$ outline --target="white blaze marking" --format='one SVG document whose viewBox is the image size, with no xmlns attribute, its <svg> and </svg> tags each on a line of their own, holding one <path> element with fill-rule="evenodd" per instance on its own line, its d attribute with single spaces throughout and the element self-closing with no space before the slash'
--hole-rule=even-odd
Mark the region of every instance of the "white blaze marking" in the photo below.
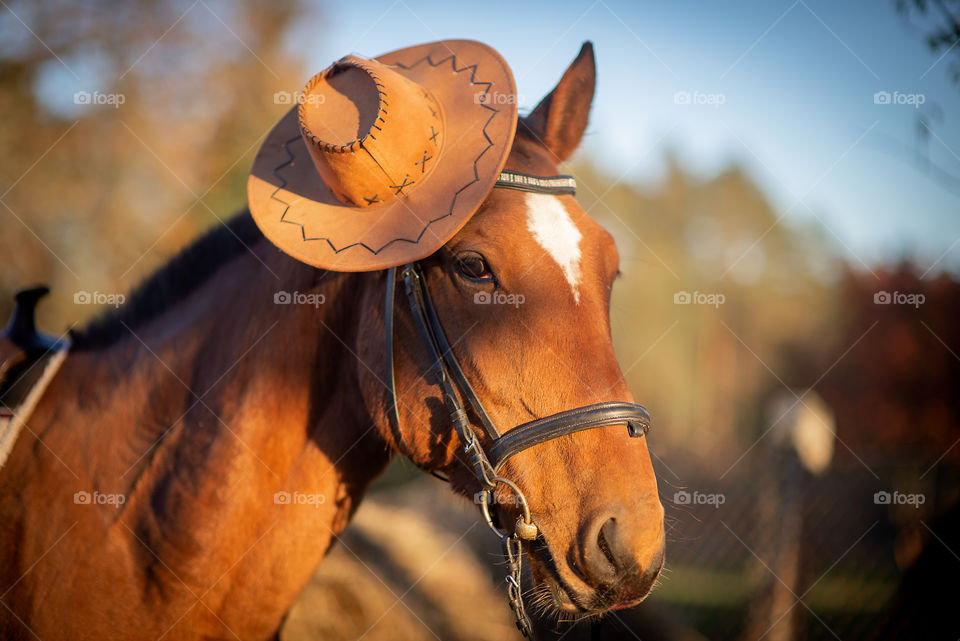
<svg viewBox="0 0 960 641">
<path fill-rule="evenodd" d="M 526 196 L 527 214 L 527 227 L 535 239 L 548 253 L 559 266 L 571 287 L 575 301 L 578 305 L 580 296 L 579 287 L 581 276 L 581 254 L 579 245 L 583 235 L 573 222 L 562 202 L 556 196 L 529 192 Z"/>
</svg>

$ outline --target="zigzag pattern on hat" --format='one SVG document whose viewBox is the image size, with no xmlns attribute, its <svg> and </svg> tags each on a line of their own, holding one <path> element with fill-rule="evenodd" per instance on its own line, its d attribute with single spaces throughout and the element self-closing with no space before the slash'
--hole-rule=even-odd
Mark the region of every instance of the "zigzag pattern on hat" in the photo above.
<svg viewBox="0 0 960 641">
<path fill-rule="evenodd" d="M 337 248 L 329 238 L 321 236 L 308 236 L 302 223 L 285 219 L 291 204 L 276 195 L 287 186 L 287 181 L 279 172 L 294 161 L 295 157 L 288 146 L 301 140 L 299 135 L 288 140 L 282 145 L 289 158 L 271 172 L 282 182 L 271 195 L 271 199 L 281 203 L 285 206 L 281 219 L 284 223 L 296 225 L 300 228 L 303 241 L 325 241 L 334 253 L 338 254 L 354 247 L 361 247 L 375 256 L 397 241 L 417 245 L 432 225 L 453 215 L 458 196 L 466 189 L 480 180 L 477 166 L 481 158 L 495 145 L 487 132 L 487 127 L 501 110 L 488 106 L 487 101 L 480 101 L 479 106 L 492 112 L 481 131 L 488 144 L 474 159 L 473 168 L 474 178 L 454 192 L 450 205 L 446 213 L 428 221 L 418 235 L 414 238 L 399 237 L 392 240 L 377 249 L 362 242 L 357 242 Z M 429 54 L 408 66 L 401 63 L 394 63 L 399 67 L 411 69 L 424 62 L 435 68 L 450 60 L 452 70 L 457 74 L 470 70 L 469 84 L 477 86 L 486 85 L 483 95 L 487 96 L 493 86 L 492 82 L 474 80 L 479 66 L 474 64 L 457 69 L 455 55 L 451 54 L 435 62 Z"/>
</svg>

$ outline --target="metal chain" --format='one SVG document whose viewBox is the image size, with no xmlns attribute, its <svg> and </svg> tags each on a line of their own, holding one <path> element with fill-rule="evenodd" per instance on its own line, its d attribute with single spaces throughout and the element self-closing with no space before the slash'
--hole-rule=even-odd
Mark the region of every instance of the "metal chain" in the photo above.
<svg viewBox="0 0 960 641">
<path fill-rule="evenodd" d="M 508 568 L 508 574 L 506 578 L 509 605 L 514 612 L 516 625 L 523 637 L 532 638 L 532 625 L 525 609 L 522 598 L 521 578 L 522 570 L 522 541 L 515 534 L 502 536 L 502 545 Z"/>
<path fill-rule="evenodd" d="M 457 430 L 460 437 L 466 444 L 463 449 L 469 455 L 477 473 L 478 480 L 484 485 L 485 495 L 481 507 L 481 511 L 488 525 L 494 533 L 501 537 L 501 542 L 508 569 L 506 580 L 508 602 L 515 617 L 515 624 L 522 635 L 527 638 L 532 638 L 532 624 L 525 610 L 522 594 L 522 541 L 535 539 L 539 530 L 533 522 L 525 496 L 513 482 L 495 474 L 484 451 L 472 430 L 467 429 L 463 431 Z M 490 508 L 495 502 L 495 490 L 498 483 L 506 484 L 513 492 L 521 507 L 522 515 L 518 518 L 514 533 L 506 533 L 497 528 L 493 521 Z"/>
</svg>

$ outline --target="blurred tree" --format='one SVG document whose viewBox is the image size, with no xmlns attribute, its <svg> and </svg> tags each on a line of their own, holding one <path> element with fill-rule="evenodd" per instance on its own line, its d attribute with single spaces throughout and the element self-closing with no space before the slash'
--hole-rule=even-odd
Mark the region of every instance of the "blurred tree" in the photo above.
<svg viewBox="0 0 960 641">
<path fill-rule="evenodd" d="M 0 12 L 0 108 L 5 118 L 0 144 L 6 152 L 0 159 L 0 219 L 4 270 L 0 274 L 0 312 L 9 309 L 9 292 L 28 283 L 46 281 L 55 285 L 51 301 L 40 308 L 45 325 L 58 328 L 96 312 L 93 308 L 72 306 L 74 291 L 123 292 L 206 226 L 227 218 L 245 204 L 245 177 L 261 138 L 289 105 L 275 104 L 274 93 L 299 88 L 305 77 L 301 58 L 292 58 L 288 30 L 306 11 L 299 0 L 225 2 L 220 0 L 131 0 L 124 2 L 49 0 L 41 3 L 9 1 Z"/>
<path fill-rule="evenodd" d="M 923 471 L 938 462 L 960 462 L 960 395 L 956 394 L 960 375 L 960 325 L 960 284 L 945 273 L 931 279 L 920 278 L 914 265 L 903 264 L 893 270 L 879 270 L 877 276 L 847 270 L 841 285 L 843 307 L 838 318 L 843 336 L 841 344 L 852 348 L 822 379 L 816 387 L 837 415 L 837 433 L 846 445 L 837 448 L 838 464 L 859 466 L 851 451 L 867 461 L 919 461 Z M 791 349 L 788 359 L 793 365 L 789 380 L 813 384 L 837 357 L 802 343 Z"/>
<path fill-rule="evenodd" d="M 920 28 L 923 38 L 932 55 L 936 57 L 928 72 L 943 59 L 947 59 L 947 69 L 953 83 L 960 86 L 960 19 L 960 0 L 893 0 L 897 11 L 909 24 Z M 941 186 L 955 193 L 960 193 L 960 178 L 935 162 L 930 153 L 931 133 L 936 138 L 942 137 L 934 133 L 935 125 L 943 119 L 944 113 L 938 104 L 932 101 L 917 111 L 915 119 L 914 146 L 907 145 L 895 139 L 883 137 L 886 149 L 906 160 Z"/>
<path fill-rule="evenodd" d="M 957 46 L 960 42 L 960 0 L 895 0 L 896 10 L 906 19 L 919 19 L 924 33 L 924 41 L 932 53 L 939 56 L 952 55 L 952 65 L 948 68 L 954 83 L 960 84 L 960 50 Z"/>
<path fill-rule="evenodd" d="M 698 455 L 725 470 L 755 438 L 757 398 L 787 365 L 778 355 L 785 340 L 830 341 L 830 319 L 834 312 L 833 283 L 840 270 L 840 260 L 819 229 L 797 227 L 780 219 L 755 185 L 740 169 L 732 168 L 711 179 L 697 180 L 668 158 L 668 170 L 663 183 L 648 190 L 610 181 L 584 168 L 578 171 L 580 203 L 615 235 L 621 255 L 622 282 L 614 289 L 612 319 L 615 344 L 628 380 L 638 398 L 651 405 L 658 431 L 653 438 L 656 450 L 678 448 Z"/>
</svg>

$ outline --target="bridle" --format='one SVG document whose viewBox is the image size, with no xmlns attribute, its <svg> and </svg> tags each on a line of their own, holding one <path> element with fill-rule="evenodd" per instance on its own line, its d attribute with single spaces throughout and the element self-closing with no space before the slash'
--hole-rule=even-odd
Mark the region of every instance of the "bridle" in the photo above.
<svg viewBox="0 0 960 641">
<path fill-rule="evenodd" d="M 528 503 L 517 485 L 499 474 L 505 463 L 518 453 L 542 443 L 580 431 L 625 423 L 630 437 L 644 437 L 650 428 L 650 416 L 644 407 L 635 403 L 616 401 L 596 403 L 561 412 L 519 425 L 503 434 L 499 432 L 470 384 L 453 351 L 440 322 L 428 291 L 420 263 L 414 262 L 399 268 L 413 320 L 431 362 L 430 371 L 442 388 L 443 398 L 456 434 L 463 445 L 474 474 L 484 493 L 481 511 L 489 527 L 500 538 L 508 564 L 507 589 L 510 605 L 515 614 L 517 626 L 524 636 L 531 637 L 532 629 L 523 604 L 520 584 L 521 576 L 522 541 L 536 539 L 540 533 L 538 527 L 533 521 Z M 398 267 L 387 270 L 385 317 L 386 372 L 391 394 L 390 422 L 396 444 L 402 453 L 409 453 L 400 430 L 393 351 L 394 304 Z M 575 182 L 572 176 L 542 177 L 504 171 L 496 183 L 497 187 L 552 194 L 571 194 L 575 192 Z M 521 512 L 512 533 L 500 530 L 490 509 L 495 500 L 494 491 L 499 484 L 507 486 L 516 496 Z M 486 449 L 481 445 L 468 417 L 466 406 L 470 409 L 488 441 Z"/>
</svg>

